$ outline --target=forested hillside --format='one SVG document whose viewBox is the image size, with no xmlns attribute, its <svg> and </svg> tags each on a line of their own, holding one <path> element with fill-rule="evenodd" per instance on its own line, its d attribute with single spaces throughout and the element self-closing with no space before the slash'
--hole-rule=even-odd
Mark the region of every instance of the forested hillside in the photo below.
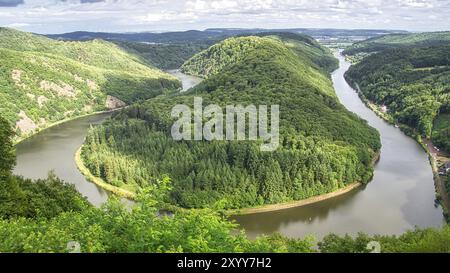
<svg viewBox="0 0 450 273">
<path fill-rule="evenodd" d="M 116 115 L 113 120 L 90 131 L 82 153 L 83 160 L 93 174 L 116 186 L 131 190 L 135 190 L 150 185 L 164 174 L 169 174 L 174 184 L 168 202 L 183 207 L 194 208 L 211 206 L 220 200 L 226 208 L 238 208 L 301 199 L 333 191 L 356 181 L 367 183 L 372 175 L 372 159 L 380 147 L 379 134 L 365 122 L 345 109 L 338 101 L 327 73 L 328 65 L 318 68 L 320 58 L 329 59 L 332 54 L 322 49 L 323 53 L 312 59 L 310 52 L 299 47 L 294 50 L 278 38 L 240 37 L 225 40 L 194 57 L 183 66 L 192 74 L 201 74 L 208 79 L 186 93 L 160 97 L 143 103 L 136 104 Z M 281 148 L 273 152 L 259 152 L 260 142 L 239 141 L 174 141 L 169 133 L 174 120 L 170 116 L 171 108 L 177 104 L 193 105 L 193 96 L 202 96 L 205 105 L 215 103 L 223 106 L 231 104 L 280 105 Z M 302 47 L 309 48 L 309 44 L 305 43 Z"/>
<path fill-rule="evenodd" d="M 180 83 L 173 77 L 155 68 L 147 66 L 144 60 L 134 55 L 128 53 L 111 43 L 99 40 L 87 42 L 68 42 L 56 41 L 40 36 L 0 27 L 0 106 L 0 114 L 6 118 L 11 124 L 15 125 L 16 132 L 20 137 L 29 134 L 40 128 L 44 128 L 57 121 L 67 118 L 118 107 L 140 100 L 151 98 L 164 92 L 174 91 L 180 87 Z"/>
<path fill-rule="evenodd" d="M 358 83 L 364 95 L 370 100 L 380 105 L 385 105 L 388 113 L 396 120 L 416 129 L 419 133 L 427 137 L 432 137 L 434 143 L 450 152 L 450 123 L 449 119 L 450 103 L 450 44 L 445 45 L 426 47 L 412 47 L 387 50 L 365 58 L 359 63 L 351 67 L 345 76 L 352 82 Z"/>
</svg>

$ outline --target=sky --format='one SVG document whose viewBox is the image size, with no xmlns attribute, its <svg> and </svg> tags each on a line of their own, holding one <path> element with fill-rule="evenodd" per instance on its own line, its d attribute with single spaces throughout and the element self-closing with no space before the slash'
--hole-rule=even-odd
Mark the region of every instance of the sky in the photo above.
<svg viewBox="0 0 450 273">
<path fill-rule="evenodd" d="M 126 32 L 157 31 L 170 31 L 213 28 L 333 28 L 356 29 L 390 29 L 416 31 L 429 31 L 450 30 L 450 0 L 322 0 L 318 1 L 308 0 L 0 0 L 0 25 L 27 31 L 46 34 L 79 31 Z"/>
</svg>

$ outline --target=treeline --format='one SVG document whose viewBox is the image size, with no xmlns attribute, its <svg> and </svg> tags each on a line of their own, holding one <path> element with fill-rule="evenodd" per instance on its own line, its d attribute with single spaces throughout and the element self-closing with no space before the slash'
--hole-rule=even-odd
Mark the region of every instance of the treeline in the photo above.
<svg viewBox="0 0 450 273">
<path fill-rule="evenodd" d="M 379 105 L 385 105 L 389 113 L 399 122 L 414 128 L 423 136 L 430 137 L 446 151 L 450 151 L 448 139 L 450 102 L 450 87 L 449 83 L 450 75 L 450 45 L 401 48 L 381 52 L 365 58 L 359 63 L 351 67 L 346 74 L 347 79 L 357 83 L 366 97 Z M 440 124 L 433 127 L 435 121 Z"/>
<path fill-rule="evenodd" d="M 187 67 L 211 72 L 206 80 L 187 93 L 156 98 L 144 103 L 134 105 L 116 115 L 112 121 L 90 130 L 82 154 L 84 162 L 93 173 L 113 185 L 132 190 L 147 186 L 163 174 L 169 174 L 174 184 L 169 201 L 175 205 L 191 208 L 209 207 L 218 201 L 224 201 L 226 208 L 239 208 L 302 199 L 336 190 L 354 182 L 368 182 L 372 175 L 372 159 L 380 147 L 379 134 L 364 121 L 348 111 L 338 102 L 325 69 L 315 69 L 307 55 L 299 57 L 300 51 L 294 52 L 277 39 L 252 37 L 240 37 L 227 40 L 194 57 Z M 177 104 L 184 104 L 192 107 L 194 96 L 202 96 L 204 104 L 233 105 L 237 104 L 248 105 L 280 105 L 280 148 L 274 152 L 266 153 L 259 151 L 259 142 L 189 141 L 174 141 L 169 133 L 174 120 L 170 116 L 171 108 Z"/>
</svg>

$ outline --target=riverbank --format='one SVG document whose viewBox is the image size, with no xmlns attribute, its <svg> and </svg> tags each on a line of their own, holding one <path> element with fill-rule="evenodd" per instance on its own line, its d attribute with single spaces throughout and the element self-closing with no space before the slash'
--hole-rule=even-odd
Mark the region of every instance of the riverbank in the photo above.
<svg viewBox="0 0 450 273">
<path fill-rule="evenodd" d="M 94 176 L 86 166 L 85 166 L 83 161 L 81 157 L 81 151 L 83 147 L 82 145 L 77 151 L 76 151 L 74 160 L 77 167 L 80 172 L 84 175 L 87 180 L 108 191 L 120 197 L 126 198 L 129 199 L 134 200 L 136 196 L 133 192 L 114 186 L 105 182 L 102 178 Z"/>
<path fill-rule="evenodd" d="M 34 132 L 23 137 L 20 137 L 14 140 L 13 143 L 14 146 L 32 137 L 37 134 L 42 132 L 53 127 L 60 125 L 64 123 L 82 118 L 96 115 L 101 114 L 112 113 L 116 111 L 118 111 L 125 108 L 127 106 L 119 108 L 109 110 L 99 111 L 94 112 L 81 115 L 68 118 L 52 123 L 48 126 L 35 130 Z"/>
<path fill-rule="evenodd" d="M 346 77 L 344 77 L 348 84 L 352 87 L 357 91 L 358 95 L 367 107 L 371 109 L 375 114 L 390 124 L 395 126 L 399 128 L 404 134 L 414 139 L 423 149 L 427 153 L 429 162 L 432 168 L 433 177 L 435 185 L 436 198 L 439 202 L 443 208 L 444 216 L 448 219 L 450 214 L 450 210 L 449 189 L 446 188 L 445 183 L 438 173 L 438 164 L 436 156 L 434 156 L 430 148 L 423 140 L 421 135 L 416 133 L 414 129 L 404 124 L 397 124 L 392 116 L 385 112 L 381 111 L 381 106 L 374 103 L 367 99 L 359 87 L 358 83 L 354 82 Z M 427 141 L 431 143 L 431 139 Z"/>
<path fill-rule="evenodd" d="M 281 210 L 309 205 L 339 196 L 350 192 L 358 188 L 364 184 L 359 182 L 355 182 L 345 187 L 329 193 L 311 197 L 306 199 L 277 204 L 273 204 L 265 205 L 258 207 L 247 208 L 228 211 L 229 215 L 243 215 L 260 213 L 276 211 Z"/>
<path fill-rule="evenodd" d="M 305 199 L 286 202 L 285 203 L 271 204 L 255 207 L 232 210 L 227 211 L 230 215 L 245 215 L 276 211 L 292 208 L 305 206 L 323 201 L 343 195 L 348 193 L 360 187 L 366 185 L 360 182 L 354 182 L 344 187 L 328 193 L 315 196 Z M 373 166 L 379 161 L 381 152 L 375 153 L 370 166 Z"/>
</svg>

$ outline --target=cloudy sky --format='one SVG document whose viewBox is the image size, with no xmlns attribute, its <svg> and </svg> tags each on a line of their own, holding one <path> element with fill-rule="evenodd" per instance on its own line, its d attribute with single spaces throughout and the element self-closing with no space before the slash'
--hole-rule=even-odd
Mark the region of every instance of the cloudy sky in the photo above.
<svg viewBox="0 0 450 273">
<path fill-rule="evenodd" d="M 0 0 L 0 25 L 40 33 L 60 33 L 80 30 L 118 32 L 157 31 L 165 31 L 210 28 L 214 27 L 261 28 L 292 28 L 297 27 L 320 28 L 356 28 L 401 29 L 415 31 L 450 30 L 450 0 L 306 0 Z"/>
</svg>

